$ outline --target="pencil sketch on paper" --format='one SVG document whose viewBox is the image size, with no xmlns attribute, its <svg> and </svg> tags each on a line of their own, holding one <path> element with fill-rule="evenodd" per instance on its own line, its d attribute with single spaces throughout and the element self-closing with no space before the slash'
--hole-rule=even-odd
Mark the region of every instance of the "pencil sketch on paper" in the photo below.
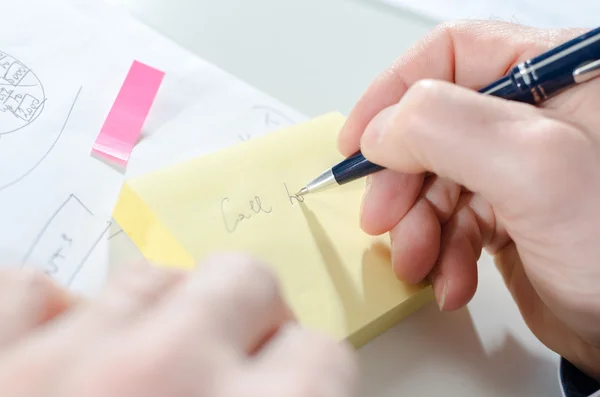
<svg viewBox="0 0 600 397">
<path fill-rule="evenodd" d="M 23 259 L 21 266 L 39 269 L 52 277 L 63 286 L 68 287 L 77 275 L 94 249 L 109 230 L 111 222 L 98 219 L 82 202 L 77 196 L 71 194 L 49 218 L 35 238 Z"/>
<path fill-rule="evenodd" d="M 239 133 L 238 135 L 238 139 L 243 142 L 248 141 L 253 137 L 248 133 Z"/>
<path fill-rule="evenodd" d="M 117 230 L 108 236 L 108 240 L 111 240 L 118 236 L 123 234 L 124 232 L 124 230 L 123 229 L 119 227 L 118 230 Z M 114 222 L 113 223 L 114 225 Z"/>
<path fill-rule="evenodd" d="M 251 140 L 256 135 L 265 132 L 269 132 L 295 124 L 297 121 L 283 112 L 273 107 L 265 105 L 255 105 L 247 112 L 240 116 L 231 127 L 238 131 L 237 136 L 238 140 L 243 142 Z"/>
<path fill-rule="evenodd" d="M 44 89 L 42 84 L 33 71 L 18 60 L 10 55 L 0 50 L 0 137 L 9 134 L 14 133 L 34 122 L 43 111 L 46 99 Z"/>
<path fill-rule="evenodd" d="M 31 89 L 29 93 L 36 94 L 35 85 L 24 86 L 8 86 L 2 84 L 19 84 L 27 80 L 23 78 L 17 82 L 14 75 L 7 80 L 0 79 L 0 192 L 18 183 L 34 171 L 45 160 L 56 145 L 64 132 L 80 95 L 82 87 L 79 88 L 68 108 L 61 125 L 57 125 L 52 128 L 39 128 L 34 131 L 29 131 L 25 128 L 37 118 L 43 110 L 46 100 L 40 83 L 41 100 L 35 99 L 41 103 L 37 111 L 28 118 L 22 119 L 18 116 L 21 112 L 13 109 L 22 109 L 33 96 L 28 97 L 25 91 L 17 91 L 21 88 Z M 19 95 L 24 95 L 19 106 L 14 105 L 15 98 L 20 98 Z M 4 124 L 5 120 L 13 120 L 13 124 Z M 30 106 L 21 111 L 28 113 Z M 26 76 L 34 76 L 31 71 Z M 0 52 L 0 58 L 4 53 Z M 2 60 L 0 59 L 0 67 L 2 64 Z"/>
<path fill-rule="evenodd" d="M 252 108 L 252 111 L 262 115 L 266 127 L 283 127 L 283 126 L 295 124 L 296 122 L 295 120 L 284 113 L 272 107 L 263 105 L 257 105 Z"/>
</svg>

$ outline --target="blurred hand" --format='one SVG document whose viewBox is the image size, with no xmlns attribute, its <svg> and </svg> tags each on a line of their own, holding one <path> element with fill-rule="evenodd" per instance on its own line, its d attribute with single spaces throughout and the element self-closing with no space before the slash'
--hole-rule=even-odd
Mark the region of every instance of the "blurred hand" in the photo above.
<svg viewBox="0 0 600 397">
<path fill-rule="evenodd" d="M 211 258 L 192 274 L 140 265 L 132 267 L 115 277 L 97 299 L 87 301 L 71 296 L 43 275 L 21 271 L 0 271 L 0 389 L 5 396 L 90 397 L 122 396 L 133 397 L 243 397 L 348 397 L 354 395 L 356 370 L 353 356 L 345 346 L 302 329 L 295 323 L 272 274 L 263 266 L 245 257 L 226 255 Z"/>
<path fill-rule="evenodd" d="M 474 91 L 503 76 L 515 65 L 585 32 L 581 30 L 543 30 L 502 23 L 473 21 L 440 26 L 402 57 L 372 84 L 351 113 L 339 137 L 340 152 L 348 156 L 360 148 L 368 159 L 389 169 L 370 177 L 361 214 L 362 229 L 371 234 L 390 232 L 394 270 L 399 278 L 412 283 L 430 279 L 439 305 L 443 310 L 455 310 L 467 304 L 474 295 L 477 285 L 477 262 L 483 247 L 491 252 L 528 326 L 543 343 L 593 376 L 600 378 L 600 104 L 600 79 L 573 88 L 537 107 L 482 95 Z"/>
</svg>

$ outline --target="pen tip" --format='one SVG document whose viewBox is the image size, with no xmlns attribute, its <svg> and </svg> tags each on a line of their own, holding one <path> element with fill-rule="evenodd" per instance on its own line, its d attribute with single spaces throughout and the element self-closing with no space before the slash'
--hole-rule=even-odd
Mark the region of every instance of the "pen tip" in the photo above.
<svg viewBox="0 0 600 397">
<path fill-rule="evenodd" d="M 302 196 L 308 193 L 308 189 L 305 187 L 303 187 L 300 191 L 296 193 L 296 196 Z"/>
</svg>

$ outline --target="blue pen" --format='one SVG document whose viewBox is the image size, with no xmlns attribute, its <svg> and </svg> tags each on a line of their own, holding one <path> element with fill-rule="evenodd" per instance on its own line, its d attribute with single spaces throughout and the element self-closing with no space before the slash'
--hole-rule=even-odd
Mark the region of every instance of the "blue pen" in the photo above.
<svg viewBox="0 0 600 397">
<path fill-rule="evenodd" d="M 479 90 L 482 94 L 495 96 L 510 100 L 536 105 L 567 88 L 590 80 L 600 75 L 600 27 L 599 27 L 554 48 L 513 68 L 506 76 Z M 367 160 L 361 153 L 358 152 L 316 177 L 296 194 L 300 196 L 327 188 L 342 185 L 382 170 L 382 167 Z"/>
</svg>

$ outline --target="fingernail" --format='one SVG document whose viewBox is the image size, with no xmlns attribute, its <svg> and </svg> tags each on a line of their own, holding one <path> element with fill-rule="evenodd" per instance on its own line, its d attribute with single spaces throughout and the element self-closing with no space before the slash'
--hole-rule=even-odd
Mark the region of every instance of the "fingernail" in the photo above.
<svg viewBox="0 0 600 397">
<path fill-rule="evenodd" d="M 439 308 L 442 312 L 444 310 L 446 299 L 448 287 L 448 280 L 445 280 L 443 284 L 441 293 L 439 294 L 438 303 Z"/>
<path fill-rule="evenodd" d="M 384 135 L 387 130 L 387 126 L 391 117 L 395 110 L 396 106 L 392 106 L 387 108 L 383 110 L 378 114 L 372 120 L 367 127 L 363 135 L 361 142 L 361 147 L 372 147 L 377 146 L 383 141 Z"/>
</svg>

